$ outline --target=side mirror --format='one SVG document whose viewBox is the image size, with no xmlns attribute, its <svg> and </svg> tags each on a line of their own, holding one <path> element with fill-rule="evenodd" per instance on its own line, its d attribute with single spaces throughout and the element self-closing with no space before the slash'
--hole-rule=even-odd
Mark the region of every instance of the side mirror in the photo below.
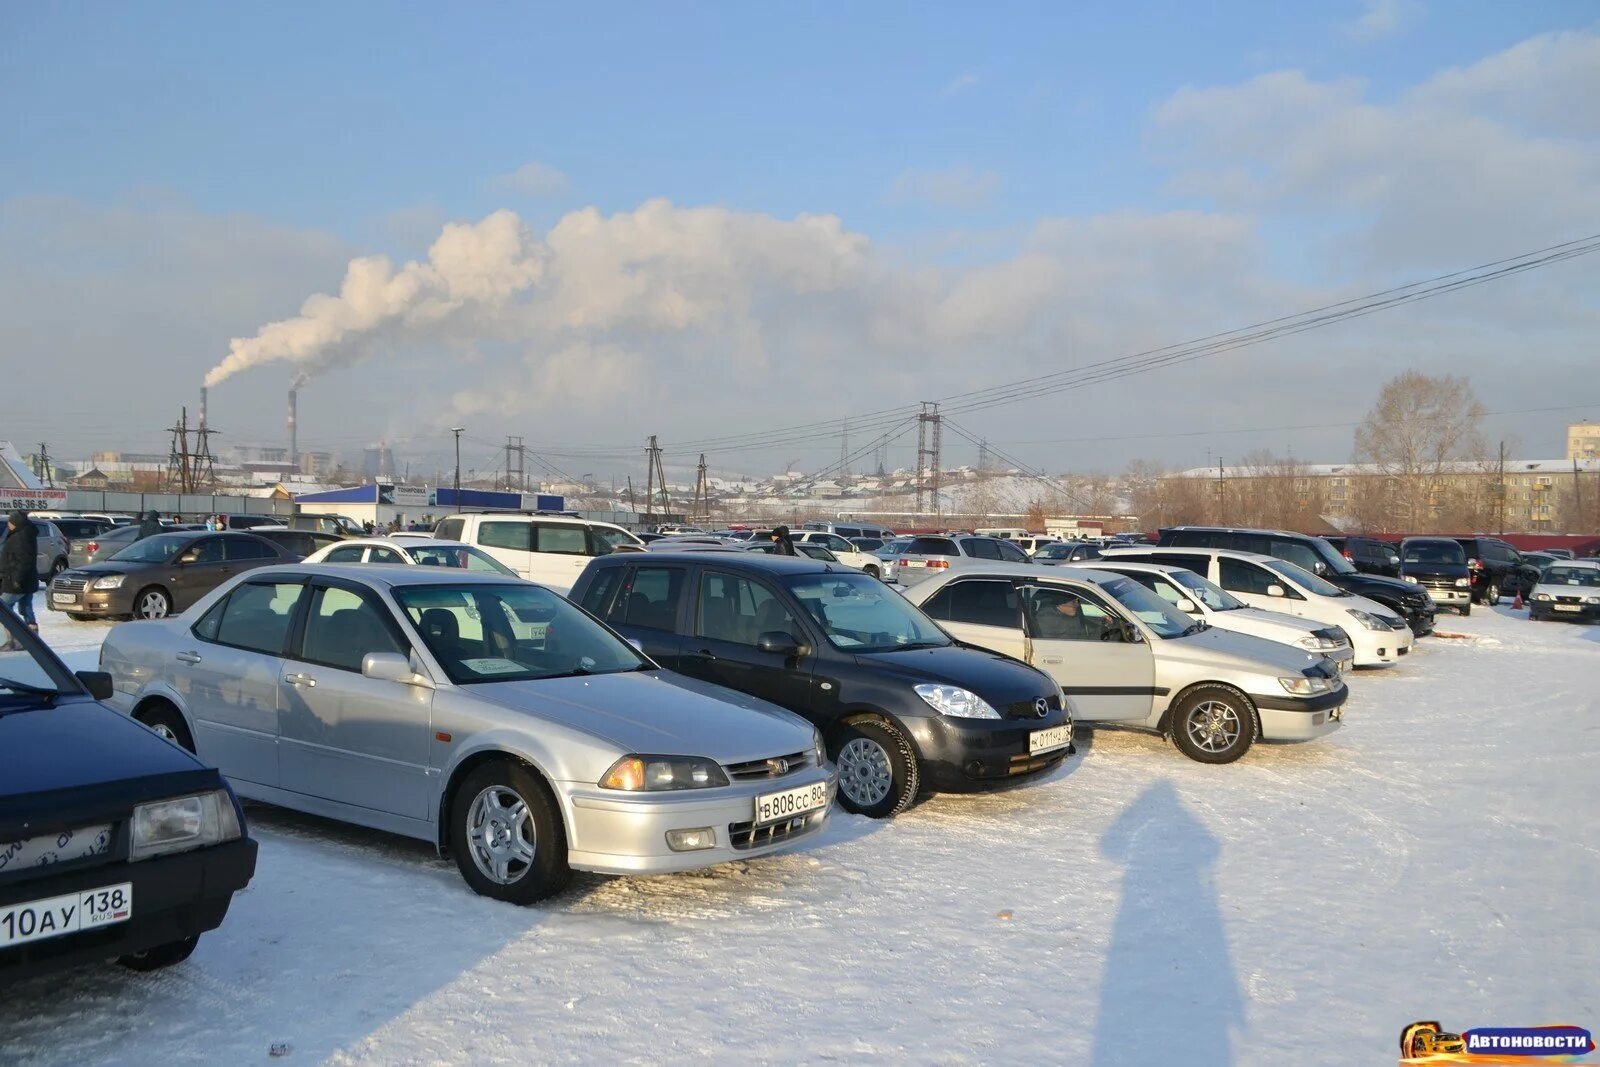
<svg viewBox="0 0 1600 1067">
<path fill-rule="evenodd" d="M 79 671 L 74 675 L 96 701 L 103 701 L 111 699 L 114 694 L 114 688 L 112 676 L 109 672 L 95 671 Z"/>
<path fill-rule="evenodd" d="M 1390 554 L 1388 557 L 1388 562 L 1392 565 L 1399 565 L 1400 561 L 1399 556 Z"/>
<path fill-rule="evenodd" d="M 1187 598 L 1180 598 L 1175 606 L 1177 610 L 1185 613 L 1194 614 L 1197 610 L 1195 603 L 1191 600 Z"/>
<path fill-rule="evenodd" d="M 626 638 L 626 643 L 638 652 L 642 654 L 645 652 L 642 642 L 636 638 Z"/>
<path fill-rule="evenodd" d="M 198 558 L 198 553 L 192 550 L 181 555 L 176 562 L 181 566 L 186 566 L 194 563 Z"/>
<path fill-rule="evenodd" d="M 1326 563 L 1319 560 L 1315 562 L 1314 569 L 1316 574 L 1321 575 L 1327 573 L 1328 567 Z"/>
<path fill-rule="evenodd" d="M 1282 597 L 1286 596 L 1286 591 L 1281 585 L 1275 584 L 1270 584 L 1266 590 L 1267 595 L 1274 597 Z"/>
<path fill-rule="evenodd" d="M 800 658 L 810 649 L 787 631 L 768 631 L 759 635 L 756 646 L 759 651 L 770 654 L 781 655 L 788 659 Z"/>
<path fill-rule="evenodd" d="M 368 678 L 396 682 L 402 684 L 429 687 L 425 678 L 414 670 L 410 658 L 394 652 L 375 652 L 364 655 L 362 663 L 362 675 Z"/>
</svg>

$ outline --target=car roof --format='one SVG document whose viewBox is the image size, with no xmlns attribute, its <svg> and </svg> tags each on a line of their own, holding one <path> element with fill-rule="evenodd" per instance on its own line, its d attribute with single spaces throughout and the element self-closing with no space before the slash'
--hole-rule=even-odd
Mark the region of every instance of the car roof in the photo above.
<svg viewBox="0 0 1600 1067">
<path fill-rule="evenodd" d="M 1109 573 L 1095 573 L 1088 567 L 1070 567 L 1056 568 L 1021 565 L 992 565 L 981 567 L 952 566 L 940 574 L 917 583 L 906 591 L 905 595 L 920 602 L 926 599 L 922 594 L 942 587 L 957 579 L 972 577 L 1012 580 L 1018 579 L 1032 582 L 1045 581 L 1080 581 L 1101 586 L 1122 576 Z"/>
<path fill-rule="evenodd" d="M 716 559 L 718 568 L 785 574 L 836 572 L 860 573 L 850 568 L 809 557 L 794 557 L 753 552 L 746 550 L 718 551 L 716 546 L 705 546 L 702 550 L 655 551 L 647 554 L 633 553 L 614 553 L 596 558 L 590 565 L 608 566 L 631 560 L 646 560 L 653 565 L 665 560 L 680 560 L 684 562 L 704 562 L 708 557 Z"/>
<path fill-rule="evenodd" d="M 1066 569 L 1108 569 L 1113 566 L 1143 573 L 1170 574 L 1180 572 L 1195 573 L 1179 566 L 1141 562 L 1133 559 L 1118 559 L 1112 555 L 1098 559 L 1069 564 Z"/>
<path fill-rule="evenodd" d="M 520 521 L 607 527 L 618 529 L 625 529 L 613 523 L 564 514 L 515 512 L 470 512 L 448 515 L 438 521 L 442 522 L 448 519 L 470 519 L 474 518 L 498 521 Z"/>
<path fill-rule="evenodd" d="M 1131 559 L 1140 555 L 1183 553 L 1212 555 L 1222 558 L 1227 558 L 1260 563 L 1280 563 L 1291 562 L 1269 554 L 1230 549 L 1214 548 L 1203 546 L 1167 546 L 1140 545 L 1106 549 L 1103 553 L 1103 557 L 1110 560 Z"/>
<path fill-rule="evenodd" d="M 374 546 L 404 549 L 411 549 L 436 545 L 457 548 L 470 547 L 463 542 L 429 537 L 413 537 L 397 538 L 390 536 L 374 537 L 350 538 L 330 543 L 327 548 L 353 546 Z"/>
<path fill-rule="evenodd" d="M 1593 569 L 1600 568 L 1600 559 L 1592 557 L 1583 557 L 1575 559 L 1567 559 L 1558 557 L 1553 561 L 1553 565 L 1558 564 L 1564 566 L 1575 566 L 1586 569 Z"/>
<path fill-rule="evenodd" d="M 342 578 L 373 586 L 395 587 L 428 584 L 483 584 L 487 585 L 532 584 L 508 575 L 466 571 L 454 568 L 373 566 L 368 564 L 322 563 L 302 563 L 277 564 L 256 568 L 246 572 L 250 579 L 284 575 L 318 575 Z"/>
</svg>

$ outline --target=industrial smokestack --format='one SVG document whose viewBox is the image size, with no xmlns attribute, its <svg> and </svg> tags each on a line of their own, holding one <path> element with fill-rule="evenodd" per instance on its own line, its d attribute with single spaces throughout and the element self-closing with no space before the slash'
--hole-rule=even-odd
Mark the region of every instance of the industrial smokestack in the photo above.
<svg viewBox="0 0 1600 1067">
<path fill-rule="evenodd" d="M 288 393 L 287 418 L 287 426 L 290 464 L 298 469 L 297 430 L 297 386 L 292 386 Z"/>
<path fill-rule="evenodd" d="M 207 423 L 207 414 L 208 388 L 203 385 L 200 390 L 199 419 L 199 426 L 206 429 Z"/>
</svg>

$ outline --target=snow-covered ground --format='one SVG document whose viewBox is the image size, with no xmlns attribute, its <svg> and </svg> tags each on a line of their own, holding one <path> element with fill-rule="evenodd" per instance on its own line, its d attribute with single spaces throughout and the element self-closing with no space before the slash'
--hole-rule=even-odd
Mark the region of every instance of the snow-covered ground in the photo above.
<svg viewBox="0 0 1600 1067">
<path fill-rule="evenodd" d="M 249 812 L 261 849 L 257 878 L 186 965 L 145 977 L 110 966 L 28 982 L 0 996 L 0 1063 L 261 1063 L 279 1043 L 293 1062 L 542 1063 L 804 1062 L 1349 1064 L 1393 1062 L 1402 1025 L 1437 1018 L 1448 1028 L 1600 1020 L 1600 628 L 1529 622 L 1524 614 L 1483 609 L 1467 620 L 1443 615 L 1441 629 L 1466 636 L 1428 639 L 1398 668 L 1356 675 L 1344 730 L 1317 744 L 1258 747 L 1239 764 L 1214 769 L 1191 763 L 1155 737 L 1101 730 L 1052 778 L 999 793 L 934 797 L 891 823 L 838 814 L 823 840 L 793 854 L 692 875 L 634 880 L 581 876 L 563 897 L 524 910 L 474 897 L 451 866 L 421 844 L 256 805 Z M 48 616 L 46 637 L 87 666 L 106 627 Z"/>
</svg>

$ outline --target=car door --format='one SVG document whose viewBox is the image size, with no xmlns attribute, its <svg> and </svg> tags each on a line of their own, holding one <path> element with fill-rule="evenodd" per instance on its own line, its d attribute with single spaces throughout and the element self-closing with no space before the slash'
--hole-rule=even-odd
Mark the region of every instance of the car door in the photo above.
<svg viewBox="0 0 1600 1067">
<path fill-rule="evenodd" d="M 615 595 L 605 596 L 607 589 L 597 590 L 605 599 L 603 619 L 629 639 L 636 642 L 645 654 L 669 669 L 677 669 L 684 640 L 680 628 L 688 587 L 688 567 L 641 564 L 624 568 L 611 568 L 600 573 L 591 587 L 591 594 L 608 576 L 615 582 Z"/>
<path fill-rule="evenodd" d="M 233 574 L 285 561 L 276 546 L 269 541 L 252 536 L 224 538 L 225 559 Z"/>
<path fill-rule="evenodd" d="M 1303 617 L 1310 617 L 1305 597 L 1282 577 L 1255 562 L 1220 556 L 1217 561 L 1216 583 L 1249 606 L 1288 613 Z"/>
<path fill-rule="evenodd" d="M 959 640 L 1027 662 L 1029 657 L 1028 644 L 1020 601 L 1013 579 L 997 578 L 963 578 L 949 581 L 918 607 Z"/>
<path fill-rule="evenodd" d="M 200 538 L 182 550 L 174 561 L 165 567 L 167 583 L 172 595 L 174 612 L 181 612 L 213 590 L 233 573 L 233 567 L 226 559 L 225 538 L 218 536 Z"/>
<path fill-rule="evenodd" d="M 574 523 L 535 523 L 532 530 L 533 547 L 529 568 L 531 579 L 563 595 L 570 591 L 591 558 L 587 527 Z"/>
<path fill-rule="evenodd" d="M 764 652 L 756 646 L 762 632 L 787 632 L 806 645 L 813 640 L 777 591 L 753 577 L 702 567 L 695 583 L 695 599 L 688 633 L 683 640 L 679 664 L 681 673 L 717 683 L 798 711 L 806 710 L 807 680 L 815 657 L 809 656 L 798 664 L 781 654 Z"/>
<path fill-rule="evenodd" d="M 303 620 L 290 640 L 279 689 L 280 768 L 282 789 L 416 821 L 428 818 L 429 781 L 427 767 L 431 733 L 432 690 L 404 683 L 364 677 L 360 668 L 366 653 L 390 652 L 408 656 L 412 647 L 390 610 L 375 592 L 357 583 L 317 578 L 312 584 Z"/>
<path fill-rule="evenodd" d="M 1084 719 L 1095 721 L 1144 721 L 1152 716 L 1155 699 L 1153 650 L 1140 632 L 1123 618 L 1102 595 L 1083 586 L 1025 584 L 1020 589 L 1029 638 L 1032 664 L 1054 677 Z"/>
<path fill-rule="evenodd" d="M 535 580 L 532 569 L 533 552 L 532 525 L 528 521 L 513 519 L 507 520 L 486 518 L 479 521 L 471 542 L 524 577 Z"/>
<path fill-rule="evenodd" d="M 197 753 L 231 778 L 268 787 L 279 785 L 278 746 L 278 701 L 284 649 L 305 590 L 303 577 L 244 581 L 213 607 L 189 631 L 190 640 L 178 646 L 167 675 L 191 716 Z"/>
</svg>

